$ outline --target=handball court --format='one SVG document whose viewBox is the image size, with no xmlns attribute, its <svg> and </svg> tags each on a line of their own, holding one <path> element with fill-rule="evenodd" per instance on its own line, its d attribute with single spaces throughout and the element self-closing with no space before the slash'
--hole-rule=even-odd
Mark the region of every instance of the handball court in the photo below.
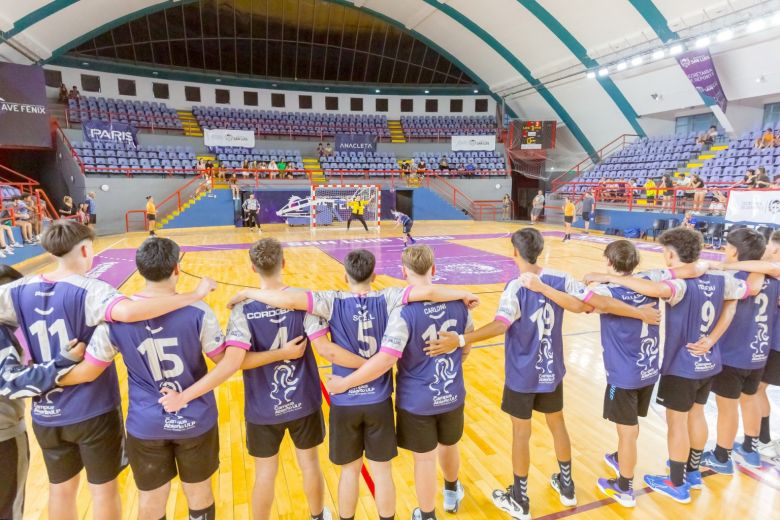
<svg viewBox="0 0 780 520">
<path fill-rule="evenodd" d="M 642 478 L 647 473 L 663 473 L 667 456 L 664 412 L 653 404 L 647 418 L 640 421 L 639 455 L 636 473 L 637 508 L 626 509 L 603 496 L 596 487 L 596 478 L 613 475 L 602 459 L 605 452 L 616 450 L 615 426 L 601 418 L 605 380 L 597 316 L 567 313 L 564 322 L 564 344 L 567 375 L 564 381 L 564 411 L 572 443 L 574 478 L 579 506 L 564 508 L 549 484 L 550 475 L 558 470 L 551 439 L 542 416 L 535 414 L 531 448 L 532 465 L 529 477 L 530 510 L 535 519 L 586 518 L 631 518 L 636 519 L 730 517 L 750 519 L 780 518 L 780 460 L 765 461 L 762 470 L 750 471 L 740 468 L 734 476 L 705 474 L 703 491 L 694 491 L 692 503 L 685 506 L 646 490 Z M 467 494 L 456 516 L 442 513 L 440 495 L 436 504 L 439 518 L 482 519 L 510 518 L 494 507 L 489 496 L 494 488 L 503 488 L 512 481 L 510 420 L 499 408 L 504 382 L 503 336 L 475 347 L 464 366 L 467 393 L 465 433 L 460 445 L 462 462 L 460 477 Z M 465 288 L 481 296 L 481 305 L 472 312 L 477 327 L 492 321 L 504 284 L 517 275 L 509 234 L 521 224 L 461 222 L 417 222 L 413 231 L 418 243 L 431 245 L 436 255 L 436 282 Z M 280 225 L 264 225 L 262 236 L 274 236 L 286 245 L 284 279 L 288 285 L 314 289 L 347 289 L 341 261 L 351 249 L 367 248 L 377 256 L 377 279 L 373 287 L 402 286 L 400 260 L 403 243 L 399 230 L 388 224 L 379 231 L 332 229 L 295 229 Z M 260 283 L 251 269 L 247 250 L 259 234 L 236 228 L 201 228 L 157 232 L 182 244 L 180 291 L 193 289 L 202 275 L 219 281 L 217 290 L 207 298 L 225 328 L 229 313 L 225 303 L 240 289 Z M 246 453 L 242 376 L 237 374 L 216 390 L 219 411 L 221 466 L 213 481 L 219 519 L 249 519 L 254 470 L 252 458 Z M 610 237 L 574 235 L 573 241 L 561 243 L 562 234 L 556 227 L 540 226 L 547 244 L 539 262 L 543 267 L 568 271 L 580 279 L 586 272 L 606 270 L 602 252 Z M 97 255 L 92 273 L 130 295 L 142 287 L 143 281 L 134 268 L 134 249 L 147 237 L 143 233 L 100 238 L 95 247 Z M 273 517 L 288 520 L 309 518 L 291 442 L 286 438 L 282 446 Z M 25 519 L 47 519 L 47 481 L 44 465 L 30 426 L 32 452 Z M 412 455 L 402 449 L 394 464 L 398 519 L 408 519 L 415 504 Z M 326 502 L 335 517 L 338 471 L 327 459 L 327 439 L 319 451 L 326 482 Z M 137 518 L 137 492 L 129 468 L 120 477 L 124 518 Z M 168 519 L 187 519 L 187 506 L 178 481 L 173 481 L 167 514 Z M 371 495 L 370 475 L 365 474 L 356 519 L 378 519 Z M 650 242 L 641 242 L 642 268 L 662 267 L 660 248 Z M 79 518 L 91 518 L 89 490 L 82 474 L 79 502 Z M 780 434 L 780 408 L 773 408 L 773 436 Z M 52 266 L 27 264 L 25 274 L 48 271 Z M 710 403 L 710 439 L 714 439 L 714 397 Z M 117 361 L 125 401 L 125 367 Z M 773 404 L 780 403 L 780 392 L 770 386 Z M 327 362 L 320 360 L 321 377 L 330 372 Z"/>
</svg>

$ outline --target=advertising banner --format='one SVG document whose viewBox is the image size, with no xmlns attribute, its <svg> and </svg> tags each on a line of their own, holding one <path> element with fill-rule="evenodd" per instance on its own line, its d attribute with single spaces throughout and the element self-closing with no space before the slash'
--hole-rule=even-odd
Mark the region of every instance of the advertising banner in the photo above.
<svg viewBox="0 0 780 520">
<path fill-rule="evenodd" d="M 130 124 L 118 122 L 108 122 L 97 120 L 89 120 L 82 123 L 84 138 L 91 142 L 105 142 L 120 143 L 125 145 L 125 147 L 135 148 L 138 144 L 137 137 L 137 129 Z"/>
<path fill-rule="evenodd" d="M 40 66 L 31 66 L 0 62 L 0 147 L 19 148 L 19 147 L 52 148 L 52 135 L 47 107 L 44 72 Z"/>
<path fill-rule="evenodd" d="M 780 191 L 747 190 L 745 191 L 732 191 L 728 203 L 726 215 L 726 220 L 732 222 L 747 222 L 780 225 Z"/>
<path fill-rule="evenodd" d="M 214 129 L 204 129 L 204 145 L 209 146 L 235 147 L 252 148 L 255 146 L 255 134 L 253 130 Z"/>
<path fill-rule="evenodd" d="M 378 138 L 376 135 L 366 134 L 349 134 L 337 133 L 335 137 L 335 151 L 340 152 L 360 151 L 369 152 L 376 152 L 377 148 Z"/>
<path fill-rule="evenodd" d="M 727 100 L 721 84 L 710 53 L 708 49 L 704 48 L 691 51 L 681 54 L 677 58 L 678 62 L 688 78 L 700 94 L 708 106 L 716 104 L 725 112 L 727 104 Z"/>
<path fill-rule="evenodd" d="M 465 135 L 453 135 L 451 138 L 451 149 L 454 151 L 494 151 L 496 147 L 496 135 L 490 135 L 473 136 Z"/>
</svg>

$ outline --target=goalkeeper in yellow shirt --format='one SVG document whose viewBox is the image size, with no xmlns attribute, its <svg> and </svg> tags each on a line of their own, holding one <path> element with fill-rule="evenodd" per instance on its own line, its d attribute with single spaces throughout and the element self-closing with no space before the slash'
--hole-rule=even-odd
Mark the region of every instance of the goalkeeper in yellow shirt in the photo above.
<svg viewBox="0 0 780 520">
<path fill-rule="evenodd" d="M 369 231 L 364 216 L 365 210 L 369 203 L 369 200 L 361 199 L 356 196 L 346 203 L 350 209 L 351 213 L 347 221 L 347 230 L 349 230 L 352 219 L 358 219 L 363 225 L 366 231 Z"/>
</svg>

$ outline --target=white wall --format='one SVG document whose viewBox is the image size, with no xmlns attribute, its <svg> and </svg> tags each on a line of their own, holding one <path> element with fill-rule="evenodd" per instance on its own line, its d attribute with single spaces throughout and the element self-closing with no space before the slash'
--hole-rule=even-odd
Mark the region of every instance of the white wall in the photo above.
<svg viewBox="0 0 780 520">
<path fill-rule="evenodd" d="M 143 100 L 164 102 L 172 108 L 189 110 L 194 106 L 219 106 L 268 110 L 283 110 L 293 112 L 307 112 L 358 113 L 375 114 L 375 98 L 388 98 L 389 112 L 381 112 L 390 119 L 397 119 L 403 115 L 486 115 L 491 116 L 495 115 L 495 101 L 487 95 L 456 96 L 412 95 L 381 95 L 340 94 L 336 92 L 337 88 L 333 87 L 334 92 L 312 92 L 225 86 L 192 82 L 186 82 L 100 72 L 84 69 L 77 69 L 48 65 L 44 68 L 61 71 L 64 83 L 69 87 L 76 85 L 81 91 L 81 74 L 100 76 L 101 92 L 97 93 L 81 92 L 85 95 L 132 100 Z M 136 96 L 119 96 L 118 83 L 119 78 L 135 80 L 136 84 Z M 185 86 L 200 86 L 201 102 L 197 103 L 185 101 Z M 169 99 L 156 99 L 153 95 L 153 83 L 164 83 L 169 85 Z M 216 89 L 225 89 L 230 91 L 230 105 L 218 105 L 215 100 Z M 286 94 L 285 109 L 271 107 L 271 93 L 282 93 Z M 258 92 L 258 106 L 244 106 L 244 91 Z M 335 111 L 326 111 L 325 106 L 325 97 L 334 96 L 339 98 L 339 109 Z M 298 95 L 312 95 L 312 109 L 300 109 Z M 350 112 L 350 98 L 363 98 L 363 112 Z M 450 99 L 463 99 L 463 113 L 450 113 Z M 425 101 L 429 99 L 437 99 L 439 112 L 434 113 L 425 113 Z M 400 112 L 401 99 L 414 99 L 414 112 Z M 475 112 L 475 99 L 488 99 L 488 111 L 481 113 Z M 50 97 L 56 97 L 57 89 L 47 88 Z M 420 87 L 420 92 L 424 91 L 425 87 Z"/>
</svg>

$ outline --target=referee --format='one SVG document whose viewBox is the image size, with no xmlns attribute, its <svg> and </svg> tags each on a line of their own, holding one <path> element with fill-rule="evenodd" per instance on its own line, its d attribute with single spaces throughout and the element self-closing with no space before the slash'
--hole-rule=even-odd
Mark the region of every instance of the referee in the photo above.
<svg viewBox="0 0 780 520">
<path fill-rule="evenodd" d="M 364 216 L 365 209 L 369 202 L 369 201 L 362 199 L 358 199 L 356 195 L 351 201 L 347 202 L 347 206 L 351 209 L 351 214 L 347 222 L 347 230 L 349 230 L 352 219 L 358 219 L 363 225 L 366 231 L 368 231 L 368 229 Z"/>
<path fill-rule="evenodd" d="M 242 207 L 246 215 L 244 219 L 247 223 L 247 227 L 252 228 L 257 227 L 258 231 L 262 231 L 257 220 L 257 214 L 260 209 L 260 203 L 255 197 L 255 193 L 250 193 L 249 198 L 245 200 Z"/>
<path fill-rule="evenodd" d="M 154 236 L 156 234 L 155 232 L 156 218 L 157 212 L 153 197 L 150 195 L 146 197 L 146 201 L 147 227 L 150 235 Z"/>
</svg>

